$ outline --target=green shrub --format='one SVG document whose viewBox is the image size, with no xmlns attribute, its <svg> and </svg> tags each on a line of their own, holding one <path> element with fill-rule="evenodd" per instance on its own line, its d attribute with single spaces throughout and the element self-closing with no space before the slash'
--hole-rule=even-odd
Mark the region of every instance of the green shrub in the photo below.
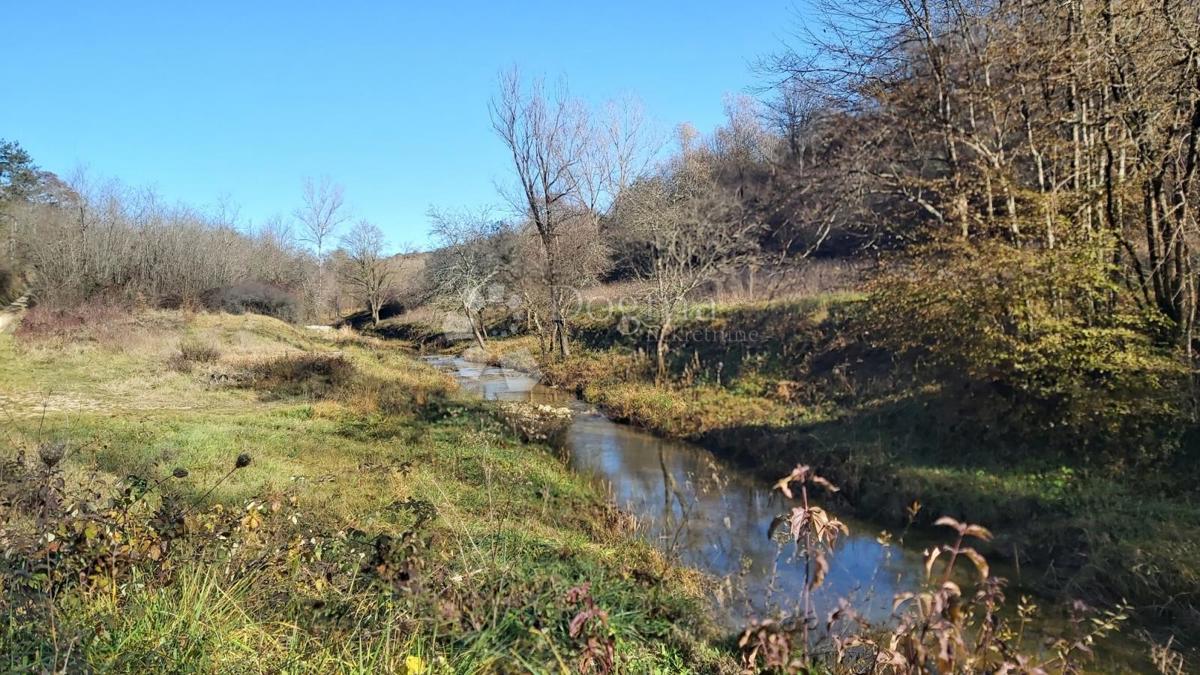
<svg viewBox="0 0 1200 675">
<path fill-rule="evenodd" d="M 895 266 L 872 283 L 870 300 L 857 328 L 871 346 L 891 352 L 921 384 L 936 384 L 947 413 L 976 433 L 1006 436 L 1011 445 L 1044 448 L 1138 460 L 1156 459 L 1176 448 L 1185 427 L 1187 368 L 1164 337 L 1171 333 L 1159 314 L 1122 302 L 1116 270 L 1096 247 L 1081 245 L 1049 251 L 990 244 L 980 248 L 933 251 Z"/>
</svg>

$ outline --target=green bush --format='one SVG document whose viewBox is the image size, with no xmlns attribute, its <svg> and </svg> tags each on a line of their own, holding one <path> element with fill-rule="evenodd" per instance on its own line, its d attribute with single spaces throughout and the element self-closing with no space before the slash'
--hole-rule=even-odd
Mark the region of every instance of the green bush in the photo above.
<svg viewBox="0 0 1200 675">
<path fill-rule="evenodd" d="M 1114 267 L 1099 247 L 1080 245 L 1052 251 L 989 244 L 978 248 L 932 251 L 899 264 L 873 282 L 870 299 L 858 329 L 870 345 L 890 352 L 914 375 L 917 385 L 934 384 L 947 412 L 973 432 L 1005 437 L 1011 447 L 1045 448 L 1138 461 L 1158 459 L 1177 448 L 1185 427 L 1188 368 L 1167 340 L 1171 329 L 1158 314 L 1126 302 Z"/>
</svg>

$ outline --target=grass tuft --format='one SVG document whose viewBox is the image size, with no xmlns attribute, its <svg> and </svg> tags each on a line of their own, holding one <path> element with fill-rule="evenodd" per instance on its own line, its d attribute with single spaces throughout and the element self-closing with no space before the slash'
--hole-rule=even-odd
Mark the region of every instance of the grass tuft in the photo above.
<svg viewBox="0 0 1200 675">
<path fill-rule="evenodd" d="M 9 434 L 14 449 L 0 457 L 0 544 L 9 554 L 0 564 L 1 670 L 272 672 L 482 672 L 543 671 L 578 662 L 588 639 L 611 640 L 623 672 L 731 671 L 733 660 L 703 616 L 705 580 L 675 566 L 636 538 L 592 485 L 574 474 L 544 445 L 526 445 L 483 403 L 459 398 L 449 377 L 378 340 L 308 333 L 264 317 L 196 314 L 185 318 L 157 312 L 131 319 L 127 349 L 91 342 L 33 342 L 0 335 L 0 349 L 22 364 L 0 363 L 0 393 L 15 412 Z M 252 373 L 245 386 L 213 386 L 210 379 L 164 372 L 163 361 L 187 339 L 219 349 L 213 372 Z M 584 583 L 609 620 L 584 636 L 570 634 L 579 607 L 567 594 Z M 64 400 L 91 401 L 97 409 L 38 409 L 39 390 L 53 381 Z"/>
</svg>

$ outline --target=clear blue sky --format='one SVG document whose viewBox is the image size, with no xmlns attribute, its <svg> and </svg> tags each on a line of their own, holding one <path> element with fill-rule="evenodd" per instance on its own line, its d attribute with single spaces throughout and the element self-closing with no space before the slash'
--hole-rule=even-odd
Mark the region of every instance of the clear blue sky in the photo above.
<svg viewBox="0 0 1200 675">
<path fill-rule="evenodd" d="M 394 242 L 426 243 L 428 206 L 500 204 L 494 184 L 508 175 L 507 157 L 490 127 L 487 106 L 499 71 L 516 64 L 526 73 L 567 78 L 572 94 L 597 102 L 628 91 L 641 97 L 649 115 L 666 128 L 687 120 L 706 132 L 721 120 L 723 94 L 740 92 L 756 82 L 750 63 L 777 48 L 793 24 L 791 0 L 659 2 L 527 2 L 510 8 L 499 2 L 6 2 L 3 11 L 6 62 L 0 116 L 0 137 L 19 141 L 43 168 L 66 175 L 81 164 L 97 175 L 155 187 L 165 198 L 210 206 L 225 194 L 240 206 L 242 219 L 257 221 L 297 206 L 303 176 L 328 175 L 343 185 L 356 214 L 380 224 Z"/>
</svg>

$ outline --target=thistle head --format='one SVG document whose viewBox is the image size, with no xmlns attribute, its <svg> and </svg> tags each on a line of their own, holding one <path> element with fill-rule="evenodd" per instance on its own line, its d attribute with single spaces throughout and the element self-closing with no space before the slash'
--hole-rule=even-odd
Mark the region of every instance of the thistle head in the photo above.
<svg viewBox="0 0 1200 675">
<path fill-rule="evenodd" d="M 62 441 L 59 441 L 40 445 L 37 450 L 39 458 L 43 465 L 48 469 L 52 469 L 64 458 L 66 450 L 66 443 Z"/>
</svg>

